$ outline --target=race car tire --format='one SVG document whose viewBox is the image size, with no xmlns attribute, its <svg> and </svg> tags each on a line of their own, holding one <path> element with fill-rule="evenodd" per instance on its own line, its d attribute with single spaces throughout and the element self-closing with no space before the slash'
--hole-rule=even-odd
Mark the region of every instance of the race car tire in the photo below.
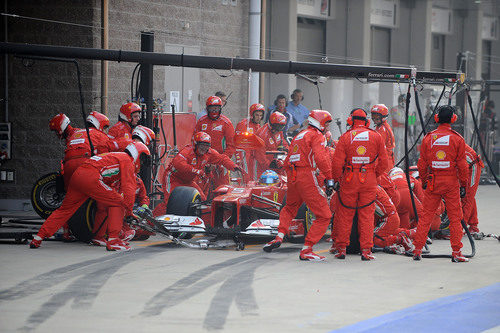
<svg viewBox="0 0 500 333">
<path fill-rule="evenodd" d="M 31 200 L 32 206 L 35 211 L 41 218 L 45 219 L 49 217 L 53 211 L 60 207 L 65 195 L 63 178 L 60 172 L 52 172 L 39 178 L 34 185 L 31 192 Z"/>
<path fill-rule="evenodd" d="M 185 186 L 180 186 L 175 188 L 170 195 L 168 201 L 167 205 L 166 214 L 178 215 L 183 216 L 200 216 L 200 214 L 197 210 L 192 207 L 192 203 L 201 202 L 201 198 L 200 194 L 196 188 Z M 172 233 L 172 236 L 177 237 L 175 238 L 189 239 L 193 237 L 193 234 L 189 233 Z"/>
<path fill-rule="evenodd" d="M 93 237 L 93 227 L 94 223 L 95 215 L 97 208 L 96 202 L 92 199 L 89 198 L 75 213 L 68 221 L 69 228 L 74 236 L 79 240 L 83 242 L 90 242 Z"/>
</svg>

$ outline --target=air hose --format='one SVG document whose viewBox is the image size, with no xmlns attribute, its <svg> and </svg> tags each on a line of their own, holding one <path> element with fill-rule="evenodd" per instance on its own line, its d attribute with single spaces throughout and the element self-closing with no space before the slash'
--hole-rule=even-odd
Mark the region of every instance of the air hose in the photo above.
<svg viewBox="0 0 500 333">
<path fill-rule="evenodd" d="M 463 255 L 467 258 L 471 258 L 474 257 L 476 252 L 474 239 L 473 238 L 464 220 L 461 220 L 461 223 L 462 227 L 465 231 L 471 245 L 471 254 L 469 255 Z M 452 258 L 452 256 L 450 255 L 442 255 L 436 254 L 438 255 L 428 254 L 422 254 L 423 259 L 424 258 Z"/>
<path fill-rule="evenodd" d="M 500 187 L 500 183 L 498 178 L 493 170 L 491 163 L 488 157 L 482 141 L 480 137 L 479 130 L 476 119 L 476 117 L 474 113 L 472 104 L 472 100 L 470 96 L 469 89 L 466 89 L 466 93 L 472 117 L 476 135 L 477 135 L 479 143 L 483 157 L 486 161 L 489 168 L 498 186 Z"/>
<path fill-rule="evenodd" d="M 433 116 L 445 92 L 446 86 L 443 86 L 443 88 L 439 98 L 434 108 L 432 113 L 427 120 L 425 124 L 425 126 L 426 128 L 433 117 Z M 414 148 L 424 133 L 425 132 L 421 131 L 417 138 L 410 149 L 409 148 L 408 152 L 411 152 Z M 395 166 L 399 166 L 401 163 L 405 158 L 405 156 L 403 156 L 400 160 Z"/>
<path fill-rule="evenodd" d="M 406 179 L 409 190 L 412 206 L 412 207 L 417 224 L 419 219 L 414 198 L 413 190 L 411 184 L 409 172 L 409 168 L 408 137 L 408 123 L 409 111 L 409 107 L 411 96 L 410 92 L 411 84 L 409 82 L 408 89 L 406 98 L 405 121 L 405 135 L 404 139 L 405 155 L 404 157 L 405 161 L 405 171 Z"/>
</svg>

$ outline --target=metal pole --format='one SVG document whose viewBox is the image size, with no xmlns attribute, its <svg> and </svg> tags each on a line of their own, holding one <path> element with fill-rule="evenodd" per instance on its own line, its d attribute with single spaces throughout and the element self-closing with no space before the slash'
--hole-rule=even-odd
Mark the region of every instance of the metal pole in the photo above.
<svg viewBox="0 0 500 333">
<path fill-rule="evenodd" d="M 266 31 L 267 25 L 266 27 L 267 21 L 267 0 L 262 0 L 261 7 L 261 25 L 260 48 L 260 59 L 266 59 Z M 259 82 L 260 80 L 259 87 L 259 101 L 264 101 L 265 97 L 265 73 L 260 73 Z"/>
<path fill-rule="evenodd" d="M 101 60 L 101 113 L 107 115 L 108 105 L 108 62 L 105 60 Z M 101 35 L 101 49 L 108 49 L 108 36 L 109 38 L 108 21 L 109 11 L 108 0 L 102 0 L 101 5 L 102 32 Z"/>
<path fill-rule="evenodd" d="M 9 93 L 8 88 L 9 81 L 8 68 L 8 54 L 4 54 L 4 106 L 5 118 L 5 122 L 9 122 L 9 110 L 8 97 Z M 6 15 L 4 18 L 4 41 L 8 43 L 8 21 L 7 23 L 8 18 Z M 7 13 L 7 6 L 8 0 L 5 0 L 4 5 L 4 12 Z"/>
<path fill-rule="evenodd" d="M 146 105 L 145 119 L 143 120 L 143 124 L 147 127 L 152 128 L 153 122 L 152 123 L 153 113 L 153 64 L 149 63 L 141 63 L 141 73 L 140 94 Z M 145 53 L 154 51 L 154 32 L 141 32 L 141 51 L 144 51 Z M 141 177 L 143 180 L 148 194 L 151 190 L 151 181 L 152 177 L 151 173 L 152 167 L 151 163 L 145 163 L 142 168 L 141 173 Z M 152 154 L 156 154 L 156 152 L 152 152 Z M 149 162 L 154 159 L 153 157 Z"/>
<path fill-rule="evenodd" d="M 324 63 L 314 63 L 306 62 L 220 57 L 173 54 L 115 50 L 107 50 L 87 48 L 11 43 L 1 42 L 0 47 L 0 53 L 12 53 L 22 55 L 50 56 L 54 57 L 102 60 L 139 63 L 156 65 L 231 70 L 247 70 L 251 67 L 253 72 L 264 72 L 290 74 L 297 73 L 330 77 L 368 79 L 372 81 L 389 82 L 399 82 L 405 79 L 409 79 L 413 68 L 401 67 L 367 66 Z M 428 84 L 441 84 L 445 82 L 456 82 L 460 80 L 462 73 L 454 72 L 439 72 L 417 71 L 416 78 L 418 82 Z"/>
<path fill-rule="evenodd" d="M 175 104 L 173 104 L 171 105 L 172 121 L 173 137 L 174 151 L 178 150 L 177 149 L 176 131 L 175 113 L 176 112 L 175 108 Z"/>
</svg>

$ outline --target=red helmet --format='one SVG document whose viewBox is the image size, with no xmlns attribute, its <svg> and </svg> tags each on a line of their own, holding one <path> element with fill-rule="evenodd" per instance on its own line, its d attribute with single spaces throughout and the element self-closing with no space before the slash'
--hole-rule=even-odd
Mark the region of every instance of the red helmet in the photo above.
<svg viewBox="0 0 500 333">
<path fill-rule="evenodd" d="M 371 109 L 371 114 L 380 114 L 383 118 L 388 117 L 389 113 L 389 111 L 387 107 L 383 104 L 375 104 Z"/>
<path fill-rule="evenodd" d="M 206 103 L 207 116 L 211 119 L 213 120 L 217 120 L 220 116 L 222 110 L 222 106 L 223 104 L 221 99 L 217 96 L 211 96 L 207 98 Z"/>
<path fill-rule="evenodd" d="M 61 113 L 52 118 L 49 122 L 49 126 L 50 130 L 55 131 L 56 131 L 59 136 L 62 136 L 64 132 L 70 123 L 70 120 L 65 114 Z"/>
<path fill-rule="evenodd" d="M 155 135 L 154 131 L 147 127 L 146 126 L 138 125 L 133 129 L 132 134 L 132 138 L 137 137 L 147 146 L 149 145 L 151 141 L 155 139 Z"/>
<path fill-rule="evenodd" d="M 324 132 L 326 128 L 328 122 L 331 122 L 332 120 L 331 114 L 327 111 L 323 110 L 311 110 L 308 118 L 308 122 L 310 126 L 312 126 L 316 128 L 322 132 Z"/>
<path fill-rule="evenodd" d="M 202 131 L 195 133 L 192 139 L 193 146 L 194 145 L 196 145 L 200 143 L 206 143 L 210 145 L 211 143 L 211 138 L 209 134 L 205 132 L 200 132 Z"/>
<path fill-rule="evenodd" d="M 249 111 L 250 109 L 250 115 L 252 118 L 255 111 L 263 111 L 261 112 L 265 113 L 265 109 L 264 105 L 257 103 L 251 105 Z"/>
<path fill-rule="evenodd" d="M 93 111 L 87 116 L 86 121 L 91 124 L 97 129 L 101 131 L 104 131 L 105 127 L 109 127 L 110 123 L 108 117 L 101 113 L 99 112 Z"/>
<path fill-rule="evenodd" d="M 287 119 L 285 115 L 280 112 L 276 111 L 270 115 L 269 120 L 270 125 L 271 129 L 277 132 L 283 130 L 286 125 L 287 121 Z"/>
<path fill-rule="evenodd" d="M 206 102 L 206 106 L 221 106 L 221 108 L 223 104 L 221 98 L 217 96 L 211 96 L 207 98 Z"/>
<path fill-rule="evenodd" d="M 347 124 L 350 126 L 352 126 L 354 125 L 354 121 L 357 120 L 364 121 L 366 126 L 368 127 L 370 125 L 370 121 L 371 120 L 367 119 L 367 114 L 365 110 L 360 108 L 356 108 L 358 109 L 353 109 L 350 114 L 350 115 L 347 120 Z"/>
<path fill-rule="evenodd" d="M 127 152 L 133 159 L 133 161 L 135 165 L 135 173 L 139 172 L 140 168 L 140 158 L 141 154 L 151 155 L 150 154 L 150 152 L 146 145 L 140 142 L 132 142 L 125 148 L 125 152 Z"/>
<path fill-rule="evenodd" d="M 121 106 L 119 115 L 119 119 L 130 123 L 132 120 L 131 116 L 133 113 L 140 112 L 142 111 L 141 107 L 138 104 L 130 102 L 132 103 L 127 103 Z"/>
</svg>

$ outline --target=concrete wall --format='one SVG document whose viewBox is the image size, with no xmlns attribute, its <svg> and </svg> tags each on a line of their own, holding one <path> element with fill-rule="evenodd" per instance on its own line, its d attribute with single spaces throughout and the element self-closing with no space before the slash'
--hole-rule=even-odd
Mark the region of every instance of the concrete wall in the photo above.
<svg viewBox="0 0 500 333">
<path fill-rule="evenodd" d="M 155 52 L 165 53 L 165 44 L 171 44 L 191 46 L 199 46 L 202 55 L 233 57 L 248 57 L 248 0 L 238 0 L 237 6 L 223 5 L 219 0 L 151 2 L 133 1 L 110 1 L 109 16 L 110 35 L 108 48 L 140 51 L 140 31 L 155 31 Z M 201 109 L 204 105 L 206 98 L 220 90 L 228 94 L 233 92 L 224 111 L 234 122 L 246 114 L 247 78 L 246 73 L 225 71 L 200 70 L 200 96 L 193 96 L 199 103 Z M 112 120 L 117 119 L 119 108 L 125 100 L 130 98 L 130 80 L 135 64 L 109 63 L 110 73 L 109 115 Z M 165 67 L 154 66 L 154 98 L 169 99 L 164 90 Z M 100 1 L 95 1 L 96 18 L 100 20 Z M 95 47 L 100 47 L 100 35 L 95 35 Z M 95 73 L 99 81 L 100 64 L 96 64 Z M 224 79 L 218 74 L 230 77 Z"/>
<path fill-rule="evenodd" d="M 59 169 L 59 160 L 63 157 L 64 146 L 48 128 L 48 120 L 57 113 L 64 112 L 71 118 L 73 126 L 82 126 L 80 103 L 75 66 L 71 64 L 40 61 L 24 61 L 9 55 L 9 111 L 8 118 L 12 125 L 12 159 L 2 164 L 1 169 L 15 169 L 15 183 L 0 183 L 0 199 L 9 199 L 28 198 L 34 182 L 42 175 Z M 8 18 L 8 42 L 90 47 L 94 45 L 91 28 L 23 19 Z M 71 1 L 47 0 L 42 7 L 39 1 L 8 1 L 7 8 L 8 12 L 24 16 L 41 18 L 59 21 L 69 21 L 91 27 L 95 15 L 92 1 Z M 85 109 L 89 109 L 94 95 L 92 88 L 94 86 L 93 65 L 91 61 L 80 61 L 80 69 L 82 73 L 82 84 L 84 92 Z M 2 110 L 2 122 L 5 118 L 5 110 Z"/>
<path fill-rule="evenodd" d="M 77 81 L 73 65 L 38 62 L 26 68 L 21 61 L 9 55 L 9 119 L 12 123 L 13 133 L 13 159 L 2 164 L 0 169 L 16 169 L 16 183 L 0 184 L 0 199 L 28 199 L 34 182 L 42 175 L 59 169 L 59 161 L 63 156 L 64 146 L 48 128 L 48 120 L 57 113 L 64 112 L 72 119 L 72 125 L 82 127 Z M 140 31 L 155 31 L 155 52 L 165 52 L 165 44 L 192 45 L 200 46 L 201 54 L 231 57 L 248 57 L 248 0 L 238 0 L 236 7 L 230 4 L 224 5 L 220 0 L 186 1 L 146 1 L 132 0 L 128 1 L 109 1 L 109 49 L 140 50 Z M 87 27 L 17 18 L 8 18 L 8 41 L 13 42 L 101 48 L 100 29 L 91 27 L 101 27 L 101 0 L 47 0 L 41 5 L 39 1 L 21 1 L 7 0 L 7 12 L 28 17 L 81 24 Z M 200 87 L 199 96 L 193 96 L 203 105 L 206 98 L 219 90 L 232 94 L 224 111 L 235 123 L 247 113 L 247 73 L 240 72 L 201 70 L 199 75 Z M 130 80 L 135 64 L 109 62 L 108 115 L 113 125 L 117 120 L 119 107 L 130 98 Z M 90 110 L 100 110 L 100 61 L 80 61 L 86 113 Z M 154 70 L 154 97 L 165 99 L 164 83 L 165 77 L 165 68 L 156 66 Z M 230 76 L 223 79 L 219 74 Z M 1 112 L 3 122 L 5 112 Z"/>
<path fill-rule="evenodd" d="M 48 119 L 60 111 L 68 114 L 76 126 L 82 126 L 78 92 L 73 65 L 36 62 L 26 68 L 19 59 L 9 56 L 9 119 L 13 124 L 13 159 L 2 164 L 1 169 L 16 169 L 16 182 L 12 184 L 0 184 L 0 199 L 12 198 L 17 199 L 28 198 L 32 184 L 40 175 L 58 169 L 64 148 L 48 129 Z M 235 7 L 220 0 L 191 0 L 147 1 L 132 0 L 128 1 L 109 1 L 109 49 L 140 50 L 140 31 L 155 31 L 155 52 L 164 52 L 166 45 L 182 45 L 199 47 L 201 55 L 247 57 L 249 0 L 238 0 Z M 30 17 L 83 24 L 79 26 L 19 18 L 8 18 L 8 40 L 13 42 L 90 47 L 100 48 L 101 0 L 46 0 L 41 6 L 39 1 L 21 1 L 7 0 L 7 12 Z M 369 64 L 372 59 L 371 46 L 378 41 L 373 39 L 369 22 L 370 0 L 336 0 L 332 2 L 334 16 L 325 22 L 325 53 L 331 63 Z M 399 13 L 399 26 L 390 30 L 389 60 L 393 66 L 414 65 L 427 70 L 431 65 L 431 41 L 429 9 L 432 5 L 432 0 L 400 0 Z M 470 1 L 451 1 L 454 17 L 452 34 L 444 36 L 444 69 L 455 70 L 457 52 L 467 51 L 475 52 L 470 74 L 476 78 L 483 61 L 479 29 L 483 7 Z M 330 80 L 320 86 L 323 106 L 343 121 L 352 106 L 368 106 L 376 101 L 393 105 L 398 89 L 397 85 L 365 85 L 353 80 Z M 297 2 L 289 0 L 267 0 L 267 59 L 296 60 L 300 45 L 297 21 Z M 247 113 L 247 72 L 200 70 L 198 104 L 202 108 L 205 98 L 220 89 L 232 95 L 224 111 L 235 123 Z M 116 122 L 119 106 L 130 98 L 130 80 L 135 64 L 109 63 L 108 115 L 112 122 Z M 288 96 L 295 87 L 303 88 L 306 96 L 304 103 L 308 108 L 319 107 L 316 88 L 309 83 L 290 75 L 267 74 L 265 81 L 265 96 L 262 101 L 268 106 L 280 92 Z M 83 79 L 85 110 L 100 110 L 100 61 L 80 61 Z M 165 99 L 165 68 L 154 67 L 154 97 Z M 500 41 L 492 41 L 491 79 L 500 79 Z M 499 15 L 499 0 L 489 2 L 487 13 Z M 500 93 L 493 93 L 491 98 L 500 104 Z"/>
</svg>

